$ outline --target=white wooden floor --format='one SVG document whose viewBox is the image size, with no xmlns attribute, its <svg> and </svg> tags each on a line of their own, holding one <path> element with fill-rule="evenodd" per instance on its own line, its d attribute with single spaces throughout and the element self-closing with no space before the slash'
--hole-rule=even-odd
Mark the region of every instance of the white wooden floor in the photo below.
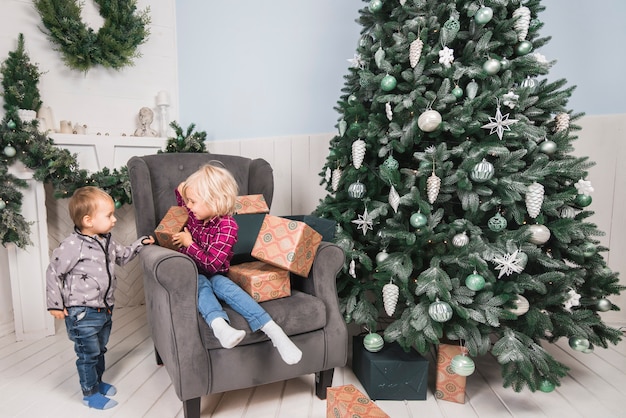
<svg viewBox="0 0 626 418">
<path fill-rule="evenodd" d="M 165 369 L 155 364 L 152 344 L 149 335 L 143 306 L 115 310 L 113 331 L 109 345 L 105 380 L 117 386 L 119 392 L 114 398 L 120 405 L 106 411 L 95 411 L 83 406 L 75 366 L 75 355 L 62 323 L 58 324 L 57 335 L 34 341 L 16 342 L 13 334 L 0 338 L 0 417 L 154 417 L 159 418 L 182 417 L 181 402 L 177 399 Z M 468 378 L 465 405 L 435 400 L 430 377 L 427 401 L 376 401 L 377 405 L 393 418 L 442 417 L 560 417 L 626 417 L 626 341 L 606 349 L 597 349 L 591 354 L 581 354 L 570 349 L 566 341 L 546 347 L 553 355 L 571 368 L 570 374 L 553 393 L 516 392 L 502 388 L 499 367 L 491 355 L 476 359 L 476 372 Z M 223 418 L 325 418 L 326 402 L 315 398 L 313 374 L 293 380 L 205 397 L 202 401 L 202 417 Z M 349 368 L 336 370 L 333 385 L 353 384 L 363 392 L 362 386 Z"/>
</svg>

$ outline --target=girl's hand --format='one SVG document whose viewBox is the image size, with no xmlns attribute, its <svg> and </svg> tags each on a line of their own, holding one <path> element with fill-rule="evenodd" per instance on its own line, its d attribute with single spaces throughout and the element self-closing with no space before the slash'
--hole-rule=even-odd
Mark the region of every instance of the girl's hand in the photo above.
<svg viewBox="0 0 626 418">
<path fill-rule="evenodd" d="M 141 242 L 142 245 L 149 245 L 154 244 L 155 240 L 153 236 L 149 236 L 148 238 L 144 238 Z"/>
<path fill-rule="evenodd" d="M 186 226 L 183 231 L 177 233 L 172 236 L 173 237 L 172 241 L 176 246 L 181 247 L 189 247 L 193 242 L 192 236 L 191 235 Z"/>
<path fill-rule="evenodd" d="M 49 311 L 52 316 L 57 319 L 64 319 L 68 314 L 68 312 L 66 308 L 64 308 L 63 311 L 57 310 L 51 310 Z"/>
</svg>

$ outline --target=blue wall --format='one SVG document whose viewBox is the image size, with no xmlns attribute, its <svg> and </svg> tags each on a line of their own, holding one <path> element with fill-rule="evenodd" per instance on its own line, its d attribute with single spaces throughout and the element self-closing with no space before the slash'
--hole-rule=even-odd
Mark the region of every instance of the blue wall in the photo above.
<svg viewBox="0 0 626 418">
<path fill-rule="evenodd" d="M 272 0 L 268 1 L 236 0 L 225 1 L 177 0 L 177 31 L 180 90 L 180 122 L 184 129 L 191 123 L 196 123 L 196 129 L 206 131 L 208 139 L 239 139 L 333 132 L 337 117 L 334 107 L 340 96 L 349 65 L 347 60 L 353 57 L 361 28 L 355 21 L 358 17 L 358 10 L 368 4 L 360 0 Z M 566 78 L 569 84 L 578 86 L 568 106 L 575 111 L 590 114 L 626 113 L 626 101 L 623 96 L 626 55 L 621 53 L 626 37 L 626 26 L 622 21 L 626 13 L 626 3 L 622 0 L 606 0 L 596 3 L 580 0 L 545 0 L 546 11 L 539 16 L 545 25 L 540 34 L 553 37 L 550 43 L 539 51 L 550 61 L 557 60 L 549 75 L 550 79 Z"/>
</svg>

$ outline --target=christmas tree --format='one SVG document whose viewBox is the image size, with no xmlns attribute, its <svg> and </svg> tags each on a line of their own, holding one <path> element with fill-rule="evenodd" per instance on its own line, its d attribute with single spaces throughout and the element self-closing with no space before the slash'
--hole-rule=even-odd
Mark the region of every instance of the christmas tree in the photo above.
<svg viewBox="0 0 626 418">
<path fill-rule="evenodd" d="M 586 177 L 592 161 L 571 155 L 580 116 L 566 107 L 574 89 L 564 80 L 550 81 L 546 78 L 552 63 L 536 51 L 551 39 L 541 36 L 539 14 L 544 8 L 538 0 L 397 0 L 370 0 L 359 13 L 362 34 L 338 104 L 338 133 L 332 140 L 322 175 L 328 195 L 320 202 L 315 214 L 338 221 L 336 243 L 344 249 L 347 262 L 337 278 L 340 301 L 347 322 L 353 321 L 369 330 L 383 332 L 385 340 L 425 353 L 446 340 L 466 347 L 469 358 L 491 352 L 500 362 L 506 388 L 551 391 L 568 370 L 541 346 L 566 337 L 573 349 L 585 352 L 620 341 L 621 332 L 604 324 L 599 312 L 618 309 L 609 299 L 622 290 L 616 273 L 609 269 L 601 253 L 607 251 L 596 238 L 603 234 L 589 219 L 592 187 Z"/>
<path fill-rule="evenodd" d="M 5 111 L 14 108 L 38 111 L 42 104 L 39 91 L 37 87 L 41 74 L 36 64 L 32 63 L 28 54 L 25 49 L 25 43 L 23 34 L 18 34 L 18 41 L 16 50 L 9 52 L 8 57 L 0 67 L 0 72 L 2 76 L 2 81 L 4 104 Z"/>
</svg>

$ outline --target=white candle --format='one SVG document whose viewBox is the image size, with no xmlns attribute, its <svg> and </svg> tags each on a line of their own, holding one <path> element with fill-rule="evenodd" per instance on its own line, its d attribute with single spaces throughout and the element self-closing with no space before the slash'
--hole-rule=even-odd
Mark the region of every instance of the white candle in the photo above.
<svg viewBox="0 0 626 418">
<path fill-rule="evenodd" d="M 159 91 L 156 98 L 156 102 L 157 106 L 160 106 L 165 105 L 165 106 L 169 105 L 169 95 L 167 91 Z"/>
</svg>

